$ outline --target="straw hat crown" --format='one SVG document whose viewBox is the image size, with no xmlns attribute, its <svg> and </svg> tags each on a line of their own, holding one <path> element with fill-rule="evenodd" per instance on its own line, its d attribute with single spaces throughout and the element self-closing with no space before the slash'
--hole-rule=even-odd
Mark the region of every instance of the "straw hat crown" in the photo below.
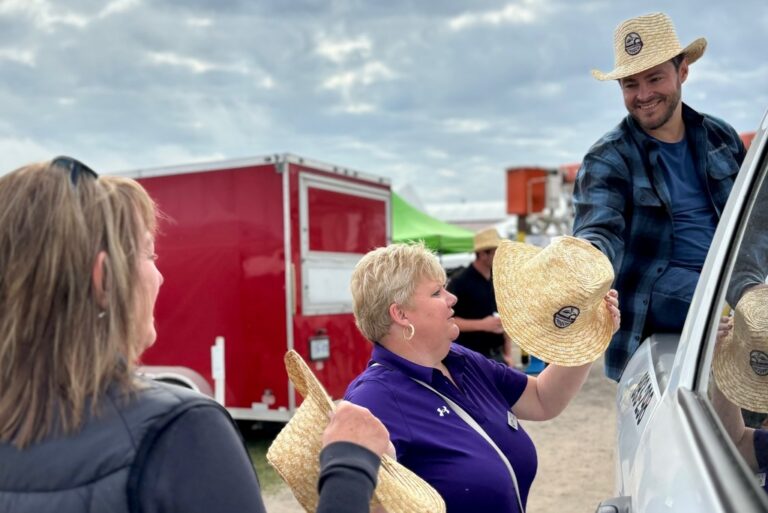
<svg viewBox="0 0 768 513">
<path fill-rule="evenodd" d="M 526 351 L 544 361 L 566 366 L 577 366 L 593 361 L 603 353 L 612 336 L 613 322 L 603 299 L 610 289 L 614 276 L 613 269 L 608 259 L 587 241 L 569 236 L 555 238 L 546 248 L 542 248 L 519 242 L 503 241 L 497 250 L 493 266 L 493 279 L 497 304 L 505 333 Z"/>
<path fill-rule="evenodd" d="M 319 473 L 319 454 L 322 448 L 322 434 L 329 422 L 329 415 L 334 409 L 334 403 L 300 355 L 291 349 L 285 356 L 285 365 L 289 377 L 304 400 L 292 418 L 274 440 L 267 452 L 267 459 L 292 490 L 297 500 L 307 512 L 314 512 L 317 508 L 319 498 L 317 488 Z M 440 495 L 424 480 L 388 456 L 384 454 L 378 477 L 378 481 L 371 504 L 371 511 L 380 504 L 389 513 L 445 513 L 445 504 Z"/>
<path fill-rule="evenodd" d="M 476 233 L 474 237 L 474 251 L 476 252 L 490 249 L 494 249 L 498 247 L 501 240 L 502 240 L 495 228 L 487 228 Z"/>
<path fill-rule="evenodd" d="M 705 38 L 699 38 L 684 48 L 680 44 L 673 24 L 670 18 L 664 13 L 653 13 L 627 20 L 618 25 L 614 33 L 614 53 L 615 67 L 611 72 L 605 73 L 598 70 L 592 70 L 592 76 L 599 80 L 614 80 L 627 77 L 646 70 L 663 63 L 682 53 L 686 55 L 689 65 L 701 57 L 705 50 L 707 43 Z"/>
<path fill-rule="evenodd" d="M 768 287 L 756 287 L 746 292 L 739 301 L 735 308 L 732 333 L 717 345 L 714 358 L 713 371 L 718 387 L 729 400 L 742 408 L 757 412 L 768 412 Z"/>
</svg>

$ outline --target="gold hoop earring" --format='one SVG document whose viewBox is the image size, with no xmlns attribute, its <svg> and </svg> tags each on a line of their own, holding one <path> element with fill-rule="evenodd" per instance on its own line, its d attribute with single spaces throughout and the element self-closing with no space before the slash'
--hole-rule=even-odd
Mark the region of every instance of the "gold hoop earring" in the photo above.
<svg viewBox="0 0 768 513">
<path fill-rule="evenodd" d="M 415 333 L 415 328 L 410 322 L 407 328 L 403 328 L 403 337 L 405 341 L 409 341 L 414 337 Z"/>
</svg>

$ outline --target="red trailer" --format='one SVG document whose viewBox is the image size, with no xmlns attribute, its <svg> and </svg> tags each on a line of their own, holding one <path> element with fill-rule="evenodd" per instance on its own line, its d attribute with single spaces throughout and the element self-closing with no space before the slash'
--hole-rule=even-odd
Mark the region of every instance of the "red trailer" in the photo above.
<svg viewBox="0 0 768 513">
<path fill-rule="evenodd" d="M 340 398 L 349 382 L 363 369 L 370 354 L 370 345 L 357 331 L 351 311 L 349 284 L 352 269 L 363 254 L 391 241 L 391 189 L 389 180 L 291 155 L 272 156 L 165 168 L 135 170 L 124 173 L 141 181 L 167 217 L 161 224 L 156 244 L 160 269 L 165 279 L 156 307 L 157 343 L 144 354 L 142 370 L 158 379 L 182 384 L 216 397 L 237 419 L 288 421 L 298 400 L 284 370 L 283 357 L 287 349 L 295 349 L 308 361 L 331 395 Z"/>
</svg>

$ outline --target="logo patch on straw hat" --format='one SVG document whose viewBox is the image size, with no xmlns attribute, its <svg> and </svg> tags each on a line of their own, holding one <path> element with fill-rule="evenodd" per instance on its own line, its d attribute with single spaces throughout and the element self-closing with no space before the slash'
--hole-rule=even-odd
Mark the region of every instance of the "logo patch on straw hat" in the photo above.
<svg viewBox="0 0 768 513">
<path fill-rule="evenodd" d="M 579 308 L 572 306 L 567 306 L 560 309 L 553 317 L 555 326 L 558 328 L 566 328 L 572 324 L 580 314 Z"/>
<path fill-rule="evenodd" d="M 753 371 L 759 376 L 764 376 L 768 375 L 768 354 L 762 351 L 754 350 L 750 352 L 750 365 Z"/>
<path fill-rule="evenodd" d="M 643 42 L 640 36 L 635 32 L 629 32 L 625 37 L 625 45 L 624 45 L 626 53 L 632 56 L 637 55 L 641 50 L 643 46 Z"/>
</svg>

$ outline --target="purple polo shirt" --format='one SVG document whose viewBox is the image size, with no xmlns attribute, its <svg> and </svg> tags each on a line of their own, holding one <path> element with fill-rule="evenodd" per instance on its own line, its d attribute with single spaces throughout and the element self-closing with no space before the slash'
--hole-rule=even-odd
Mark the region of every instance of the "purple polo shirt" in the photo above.
<svg viewBox="0 0 768 513">
<path fill-rule="evenodd" d="M 509 425 L 508 412 L 522 394 L 527 384 L 528 376 L 454 343 L 443 361 L 456 383 L 456 387 L 436 369 L 415 364 L 392 353 L 379 344 L 375 344 L 368 368 L 349 385 L 344 399 L 367 408 L 385 424 L 395 447 L 398 461 L 431 484 L 445 500 L 448 513 L 479 512 L 517 512 L 518 507 L 513 485 L 507 468 L 493 448 L 445 404 L 444 400 L 432 391 L 413 381 L 412 377 L 428 384 L 466 410 L 483 428 L 508 458 L 515 471 L 523 506 L 536 472 L 537 458 L 533 443 L 519 423 L 516 430 Z"/>
</svg>

